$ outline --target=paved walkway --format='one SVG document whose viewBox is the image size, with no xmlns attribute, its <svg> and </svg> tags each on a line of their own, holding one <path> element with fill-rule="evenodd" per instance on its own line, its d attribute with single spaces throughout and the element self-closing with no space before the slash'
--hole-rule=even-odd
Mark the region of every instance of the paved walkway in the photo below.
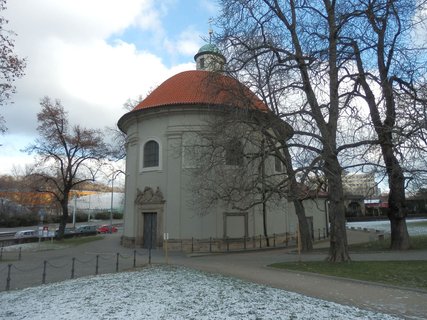
<svg viewBox="0 0 427 320">
<path fill-rule="evenodd" d="M 346 280 L 332 277 L 274 269 L 266 266 L 272 263 L 286 261 L 309 261 L 325 259 L 326 253 L 315 253 L 299 255 L 291 248 L 249 252 L 190 256 L 180 253 L 170 253 L 168 257 L 168 263 L 194 268 L 200 270 L 233 276 L 258 283 L 299 293 L 309 296 L 348 305 L 395 315 L 409 319 L 427 319 L 427 292 L 381 285 L 366 282 Z M 119 245 L 119 234 L 105 235 L 103 240 L 91 242 L 80 246 L 46 251 L 23 251 L 21 261 L 3 261 L 7 257 L 11 258 L 11 253 L 4 255 L 0 265 L 0 290 L 4 290 L 6 283 L 6 276 L 8 264 L 12 264 L 10 286 L 12 290 L 41 284 L 43 277 L 46 283 L 64 280 L 71 277 L 72 269 L 72 257 L 76 258 L 74 262 L 74 277 L 103 273 L 127 270 L 132 268 L 134 263 L 138 266 L 148 263 L 149 254 L 147 250 L 124 248 Z M 352 260 L 427 260 L 427 251 L 411 251 L 409 252 L 387 252 L 379 253 L 351 254 Z M 358 231 L 348 231 L 349 243 L 364 242 L 377 235 Z M 166 259 L 162 250 L 152 250 L 152 263 L 165 263 Z M 43 276 L 43 261 L 47 261 L 45 276 Z M 324 247 L 329 244 L 324 242 L 315 246 Z M 98 267 L 96 271 L 95 262 L 98 258 Z"/>
</svg>

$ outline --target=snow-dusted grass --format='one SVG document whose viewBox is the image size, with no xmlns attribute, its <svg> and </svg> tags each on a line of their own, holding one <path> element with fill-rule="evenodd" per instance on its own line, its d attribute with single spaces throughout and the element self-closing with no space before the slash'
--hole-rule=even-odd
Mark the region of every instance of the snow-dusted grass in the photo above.
<svg viewBox="0 0 427 320">
<path fill-rule="evenodd" d="M 389 233 L 390 231 L 390 224 L 389 220 L 381 220 L 379 221 L 374 221 L 352 222 L 348 222 L 346 227 L 363 228 L 374 229 Z M 407 219 L 407 225 L 408 231 L 410 235 L 427 235 L 427 227 L 424 225 L 427 221 L 426 219 Z"/>
<path fill-rule="evenodd" d="M 397 319 L 388 315 L 372 312 L 308 297 L 302 295 L 251 283 L 229 277 L 209 274 L 179 267 L 163 266 L 144 269 L 140 271 L 89 277 L 15 291 L 0 293 L 0 319 L 74 319 L 128 319 L 251 319 Z"/>
<path fill-rule="evenodd" d="M 71 246 L 70 244 L 54 242 L 53 243 L 49 241 L 46 241 L 42 242 L 35 242 L 19 244 L 3 247 L 3 251 L 6 252 L 16 252 L 20 250 L 21 248 L 21 251 L 41 251 L 50 250 L 63 249 Z"/>
<path fill-rule="evenodd" d="M 23 251 L 41 251 L 52 250 L 63 249 L 74 246 L 89 242 L 101 240 L 103 239 L 103 235 L 97 235 L 95 236 L 90 236 L 80 237 L 65 239 L 61 241 L 54 241 L 48 240 L 40 242 L 36 241 L 36 242 L 23 243 L 9 246 L 3 247 L 3 252 L 15 252 L 20 250 Z"/>
</svg>

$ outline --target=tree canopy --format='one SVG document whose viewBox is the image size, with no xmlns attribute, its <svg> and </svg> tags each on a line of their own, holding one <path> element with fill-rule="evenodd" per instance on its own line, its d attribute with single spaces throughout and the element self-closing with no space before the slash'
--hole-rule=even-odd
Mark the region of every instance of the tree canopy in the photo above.
<svg viewBox="0 0 427 320">
<path fill-rule="evenodd" d="M 68 122 L 68 117 L 67 113 L 59 100 L 52 101 L 48 96 L 41 100 L 41 111 L 37 114 L 38 124 L 37 130 L 39 135 L 34 143 L 26 148 L 26 152 L 37 154 L 36 163 L 32 175 L 38 178 L 36 182 L 37 190 L 51 193 L 60 204 L 62 208 L 62 220 L 60 226 L 60 236 L 65 227 L 68 216 L 68 203 L 70 191 L 79 185 L 94 180 L 100 169 L 103 166 L 108 150 L 104 142 L 102 133 L 98 130 L 83 128 L 78 125 L 70 126 Z"/>
<path fill-rule="evenodd" d="M 14 37 L 17 35 L 11 30 L 7 29 L 8 20 L 3 17 L 2 13 L 6 8 L 6 0 L 0 0 L 0 106 L 5 104 L 11 97 L 11 96 L 15 91 L 14 81 L 24 75 L 25 64 L 25 59 L 19 57 L 14 51 Z M 6 132 L 6 127 L 5 122 L 2 116 L 0 114 L 0 132 Z"/>
<path fill-rule="evenodd" d="M 235 74 L 262 97 L 271 110 L 294 127 L 294 135 L 288 145 L 293 157 L 293 165 L 299 165 L 298 171 L 308 170 L 301 177 L 320 170 L 325 177 L 329 193 L 331 233 L 330 261 L 341 261 L 349 259 L 345 231 L 345 212 L 342 175 L 344 169 L 384 171 L 388 179 L 390 190 L 390 204 L 389 215 L 392 227 L 392 248 L 405 250 L 409 245 L 405 221 L 405 161 L 410 160 L 402 156 L 410 141 L 418 145 L 417 150 L 422 152 L 424 144 L 418 137 L 425 128 L 412 122 L 417 134 L 405 128 L 411 123 L 398 117 L 404 109 L 407 115 L 422 112 L 425 108 L 425 100 L 420 99 L 420 90 L 425 84 L 426 53 L 420 36 L 425 28 L 425 1 L 405 0 L 398 1 L 382 0 L 333 1 L 327 0 L 313 2 L 301 0 L 221 0 L 222 11 L 217 23 L 221 29 L 217 39 L 228 58 L 228 71 Z"/>
</svg>

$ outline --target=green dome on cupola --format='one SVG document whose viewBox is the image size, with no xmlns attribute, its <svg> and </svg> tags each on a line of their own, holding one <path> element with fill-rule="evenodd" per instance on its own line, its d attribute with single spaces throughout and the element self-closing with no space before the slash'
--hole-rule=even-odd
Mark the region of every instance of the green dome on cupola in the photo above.
<svg viewBox="0 0 427 320">
<path fill-rule="evenodd" d="M 202 46 L 194 57 L 194 59 L 196 62 L 196 66 L 197 70 L 219 71 L 223 71 L 223 67 L 226 62 L 225 58 L 217 46 L 211 43 L 209 43 Z"/>
<path fill-rule="evenodd" d="M 198 54 L 203 53 L 212 53 L 221 54 L 220 50 L 219 49 L 216 45 L 209 43 L 204 45 L 198 50 Z"/>
</svg>

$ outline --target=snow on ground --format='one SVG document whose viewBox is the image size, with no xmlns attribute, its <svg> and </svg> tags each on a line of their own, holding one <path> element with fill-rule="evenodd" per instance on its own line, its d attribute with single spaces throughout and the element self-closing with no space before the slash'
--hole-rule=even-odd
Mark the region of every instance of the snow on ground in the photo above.
<svg viewBox="0 0 427 320">
<path fill-rule="evenodd" d="M 15 252 L 20 250 L 23 251 L 41 251 L 50 250 L 63 249 L 68 247 L 72 245 L 62 243 L 46 241 L 42 241 L 44 242 L 34 242 L 18 244 L 9 246 L 3 247 L 3 251 L 6 252 Z"/>
<path fill-rule="evenodd" d="M 373 221 L 351 222 L 347 222 L 347 227 L 364 228 L 379 230 L 385 232 L 390 233 L 390 220 L 381 220 L 379 221 Z M 427 227 L 418 225 L 419 222 L 427 222 L 427 219 L 406 219 L 409 235 L 427 235 Z"/>
<path fill-rule="evenodd" d="M 387 315 L 368 311 L 325 301 L 282 290 L 259 285 L 229 277 L 209 274 L 180 267 L 161 266 L 148 268 L 138 271 L 84 278 L 20 290 L 0 293 L 0 319 L 41 319 L 45 320 L 54 319 L 125 319 L 129 320 L 140 319 L 255 319 L 398 319 Z"/>
</svg>

